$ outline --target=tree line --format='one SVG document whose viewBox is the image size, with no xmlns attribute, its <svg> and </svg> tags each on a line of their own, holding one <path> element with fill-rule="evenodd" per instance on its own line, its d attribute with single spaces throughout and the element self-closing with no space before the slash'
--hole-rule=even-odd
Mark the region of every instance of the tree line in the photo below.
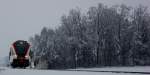
<svg viewBox="0 0 150 75">
<path fill-rule="evenodd" d="M 91 67 L 112 66 L 133 66 L 140 65 L 138 66 L 146 65 L 150 65 L 150 14 L 147 9 L 149 9 L 147 7 L 140 5 L 137 7 L 132 7 L 124 5 L 125 4 L 120 5 L 116 5 L 109 7 L 100 3 L 96 6 L 90 7 L 86 13 L 82 13 L 80 9 L 78 8 L 70 10 L 69 14 L 67 15 L 63 15 L 61 18 L 61 25 L 57 29 L 53 29 L 45 27 L 42 29 L 40 34 L 34 34 L 36 35 L 32 37 L 31 36 L 30 41 L 32 45 L 32 59 L 35 63 L 35 68 L 54 69 L 74 68 L 83 67 Z"/>
</svg>

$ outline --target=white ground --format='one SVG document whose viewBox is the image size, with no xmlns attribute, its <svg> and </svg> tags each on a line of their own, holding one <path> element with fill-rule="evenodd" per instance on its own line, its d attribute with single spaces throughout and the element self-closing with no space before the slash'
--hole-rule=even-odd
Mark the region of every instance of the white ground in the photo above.
<svg viewBox="0 0 150 75">
<path fill-rule="evenodd" d="M 98 68 L 93 68 L 83 69 L 85 68 L 72 69 L 70 69 L 74 71 L 67 71 L 63 70 L 64 71 L 60 70 L 42 70 L 26 69 L 14 69 L 8 68 L 5 66 L 8 61 L 6 59 L 5 61 L 1 59 L 0 62 L 0 75 L 150 75 L 150 74 L 141 74 L 133 73 L 135 74 L 131 73 L 119 73 L 103 72 L 87 72 L 87 71 L 88 70 L 97 71 L 119 71 L 134 72 L 150 72 L 150 66 L 146 66 L 140 67 L 141 66 L 133 67 L 114 67 Z M 75 70 L 87 70 L 84 71 L 75 71 Z M 5 59 L 7 58 L 2 58 Z"/>
<path fill-rule="evenodd" d="M 90 70 L 95 71 L 120 71 L 133 72 L 150 72 L 150 66 L 137 66 L 133 67 L 112 67 L 98 68 L 87 68 L 89 69 L 79 68 L 75 70 L 88 70 L 92 71 Z"/>
<path fill-rule="evenodd" d="M 113 73 L 107 72 L 109 73 L 105 72 L 91 72 L 77 71 L 66 71 L 52 70 L 40 70 L 26 69 L 12 69 L 4 67 L 0 67 L 0 75 L 149 75 L 147 74 L 139 74 L 125 73 Z M 83 70 L 87 70 L 102 71 L 131 71 L 135 72 L 133 71 L 140 72 L 150 72 L 150 67 L 146 66 L 148 67 L 121 67 L 117 68 L 119 67 L 105 68 L 98 68 L 84 69 L 80 69 Z"/>
</svg>

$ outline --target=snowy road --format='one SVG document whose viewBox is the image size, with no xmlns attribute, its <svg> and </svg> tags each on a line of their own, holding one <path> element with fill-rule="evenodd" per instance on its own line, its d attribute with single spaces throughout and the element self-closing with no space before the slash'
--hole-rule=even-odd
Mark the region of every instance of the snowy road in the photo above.
<svg viewBox="0 0 150 75">
<path fill-rule="evenodd" d="M 69 70 L 70 71 L 64 70 L 41 70 L 25 69 L 16 69 L 4 68 L 0 68 L 0 75 L 150 75 L 150 74 L 146 74 L 134 73 L 120 73 L 104 72 L 98 72 L 99 71 L 105 71 L 103 70 L 108 71 L 121 71 L 136 72 L 150 72 L 150 67 L 135 67 L 131 68 L 133 67 L 126 68 L 128 67 L 125 67 L 121 68 L 123 67 L 118 68 L 112 67 L 114 68 L 98 68 L 84 69 L 79 69 L 82 70 L 84 71 L 76 71 L 76 70 L 80 70 L 78 69 L 71 71 Z M 88 69 L 89 71 L 89 72 L 87 71 Z M 96 72 L 93 71 L 98 71 Z"/>
</svg>

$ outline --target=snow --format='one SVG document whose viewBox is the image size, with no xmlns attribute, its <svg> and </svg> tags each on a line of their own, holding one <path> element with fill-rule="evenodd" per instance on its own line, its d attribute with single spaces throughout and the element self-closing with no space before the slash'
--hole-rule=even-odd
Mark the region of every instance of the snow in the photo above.
<svg viewBox="0 0 150 75">
<path fill-rule="evenodd" d="M 143 66 L 129 67 L 114 67 L 98 68 L 86 68 L 88 69 L 82 68 L 75 69 L 63 70 L 45 70 L 29 69 L 15 69 L 9 68 L 5 66 L 8 61 L 5 59 L 9 57 L 3 57 L 2 59 L 1 57 L 0 64 L 0 75 L 143 75 L 145 74 L 140 74 L 134 73 L 136 74 L 132 73 L 119 73 L 103 72 L 88 72 L 88 70 L 93 71 L 120 71 L 135 72 L 150 72 L 150 66 L 145 66 L 141 67 Z M 75 71 L 77 70 L 84 70 L 82 71 Z M 84 71 L 85 70 L 87 71 Z"/>
<path fill-rule="evenodd" d="M 150 66 L 135 66 L 133 67 L 112 67 L 98 68 L 89 68 L 87 69 L 83 68 L 79 68 L 75 70 L 84 70 L 97 71 L 120 71 L 133 72 L 150 72 Z"/>
<path fill-rule="evenodd" d="M 3 68 L 1 66 L 0 71 L 1 69 L 0 74 L 1 75 L 145 75 L 143 74 L 139 74 L 125 73 L 113 73 L 107 72 L 109 73 L 105 72 L 92 72 L 78 71 L 72 71 L 58 70 L 42 70 L 28 69 L 17 69 Z M 138 71 L 142 72 L 140 71 L 146 72 L 150 72 L 150 67 L 148 66 L 146 67 L 118 67 L 104 68 L 95 68 L 83 69 L 83 68 L 79 70 L 94 70 L 99 71 L 106 70 L 104 71 L 108 70 L 111 71 L 109 70 L 113 71 L 111 70 L 116 71 L 116 70 L 123 71 Z"/>
<path fill-rule="evenodd" d="M 127 74 L 121 73 L 123 74 L 115 73 L 105 73 L 91 72 L 84 72 L 70 71 L 64 71 L 50 70 L 32 70 L 18 69 L 11 69 L 3 71 L 0 73 L 0 75 L 134 75 L 132 74 Z M 135 74 L 138 75 L 142 75 L 140 74 Z"/>
</svg>

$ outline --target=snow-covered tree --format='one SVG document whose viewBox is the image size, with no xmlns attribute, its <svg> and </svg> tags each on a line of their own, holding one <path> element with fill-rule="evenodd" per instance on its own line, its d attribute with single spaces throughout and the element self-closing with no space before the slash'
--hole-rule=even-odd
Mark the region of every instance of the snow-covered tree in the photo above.
<svg viewBox="0 0 150 75">
<path fill-rule="evenodd" d="M 38 68 L 66 68 L 87 67 L 108 66 L 122 66 L 143 65 L 150 65 L 150 33 L 150 15 L 146 8 L 142 6 L 140 6 L 136 8 L 132 8 L 128 6 L 124 5 L 117 5 L 110 7 L 108 7 L 100 3 L 98 6 L 92 7 L 89 8 L 88 12 L 83 14 L 79 8 L 71 10 L 68 15 L 63 15 L 61 18 L 61 26 L 54 30 L 49 28 L 45 27 L 41 30 L 41 34 L 35 36 L 29 39 L 32 45 L 32 60 L 35 61 L 35 66 Z"/>
</svg>

